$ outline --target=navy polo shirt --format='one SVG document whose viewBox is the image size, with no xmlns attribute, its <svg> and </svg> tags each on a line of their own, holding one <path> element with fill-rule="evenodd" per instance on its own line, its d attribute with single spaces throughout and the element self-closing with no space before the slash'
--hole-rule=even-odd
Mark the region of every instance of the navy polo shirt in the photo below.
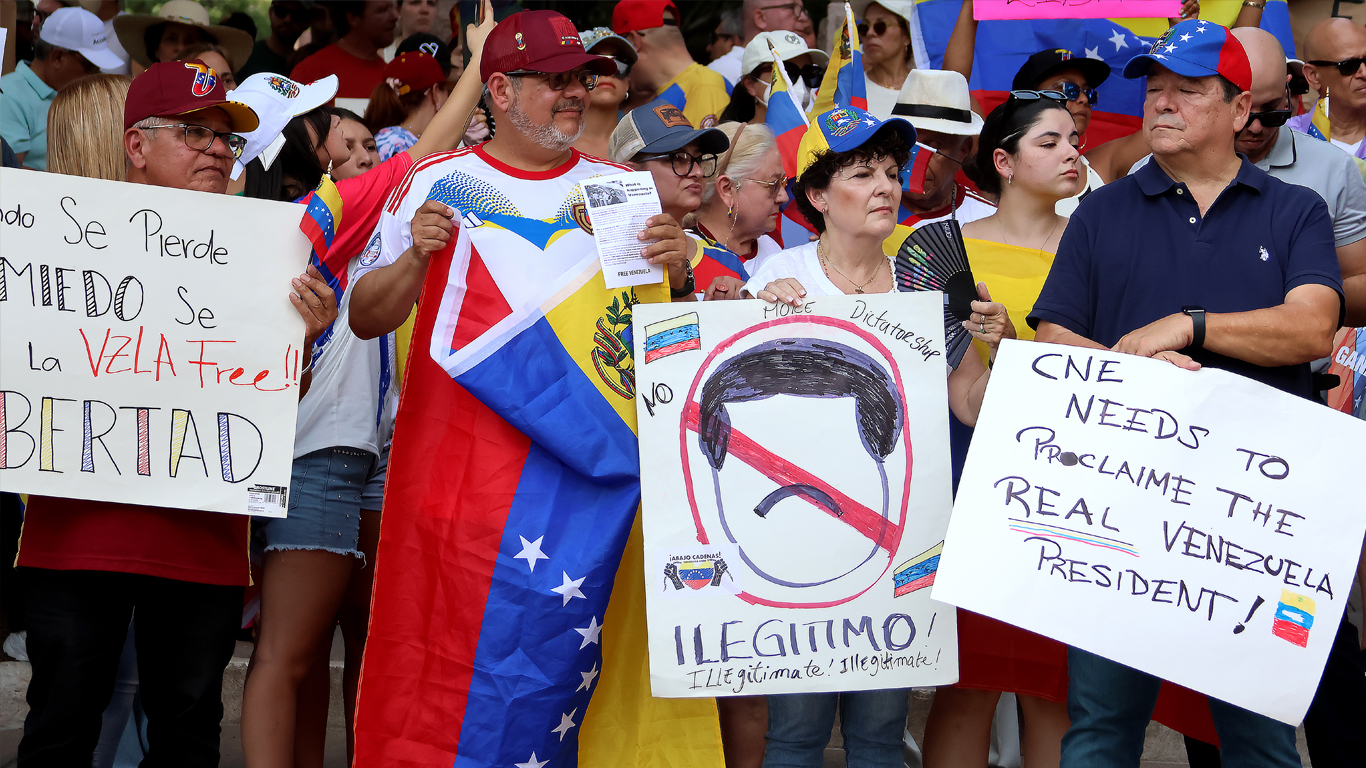
<svg viewBox="0 0 1366 768">
<path fill-rule="evenodd" d="M 1312 190 L 1275 179 L 1243 158 L 1238 175 L 1202 216 L 1187 186 L 1174 181 L 1153 161 L 1131 175 L 1093 191 L 1070 218 L 1045 285 L 1028 318 L 1032 327 L 1045 320 L 1111 348 L 1127 333 L 1195 304 L 1214 314 L 1248 311 L 1282 305 L 1287 292 L 1303 284 L 1324 284 L 1343 294 L 1331 220 L 1325 202 Z M 1203 365 L 1228 370 L 1306 398 L 1312 395 L 1310 365 L 1264 367 L 1198 349 L 1192 356 Z"/>
</svg>

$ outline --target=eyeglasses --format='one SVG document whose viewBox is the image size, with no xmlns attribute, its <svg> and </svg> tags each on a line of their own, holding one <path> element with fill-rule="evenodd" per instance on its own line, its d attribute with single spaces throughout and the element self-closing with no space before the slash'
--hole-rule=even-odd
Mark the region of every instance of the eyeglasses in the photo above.
<svg viewBox="0 0 1366 768">
<path fill-rule="evenodd" d="M 517 70 L 505 73 L 509 77 L 532 77 L 543 78 L 548 88 L 553 91 L 563 91 L 575 82 L 580 83 L 586 90 L 591 91 L 596 87 L 597 75 L 587 70 L 580 70 L 557 73 L 549 73 L 527 70 Z"/>
<path fill-rule="evenodd" d="M 799 2 L 790 2 L 767 6 L 763 6 L 758 9 L 762 11 L 771 10 L 787 10 L 795 16 L 800 16 L 806 12 L 805 6 Z"/>
<path fill-rule="evenodd" d="M 782 179 L 767 181 L 750 178 L 742 178 L 737 184 L 737 188 L 745 182 L 751 182 L 768 188 L 768 196 L 775 200 L 779 195 L 780 190 L 784 188 L 786 179 Z"/>
<path fill-rule="evenodd" d="M 686 177 L 691 174 L 694 166 L 700 167 L 703 176 L 708 178 L 716 174 L 718 157 L 714 154 L 695 156 L 682 151 L 672 153 L 640 156 L 637 162 L 645 162 L 655 160 L 661 161 L 666 160 L 670 161 L 674 174 L 679 177 Z"/>
<path fill-rule="evenodd" d="M 181 123 L 147 126 L 141 130 L 180 128 L 183 132 L 183 141 L 188 148 L 201 152 L 208 152 L 215 140 L 221 138 L 234 157 L 239 159 L 248 139 L 231 132 L 216 132 L 205 126 Z"/>
<path fill-rule="evenodd" d="M 1250 113 L 1245 128 L 1251 126 L 1252 122 L 1260 120 L 1264 128 L 1278 128 L 1284 125 L 1293 114 L 1289 104 L 1292 96 L 1287 88 L 1287 104 L 1285 108 Z"/>
<path fill-rule="evenodd" d="M 596 54 L 612 60 L 616 66 L 617 72 L 616 76 L 620 79 L 624 79 L 628 77 L 632 69 L 632 64 L 621 60 L 610 54 Z"/>
<path fill-rule="evenodd" d="M 1336 67 L 1338 71 L 1342 76 L 1346 77 L 1354 75 L 1366 61 L 1366 56 L 1360 56 L 1335 62 L 1320 60 L 1310 60 L 1305 63 L 1317 66 L 1326 67 L 1331 66 Z"/>
<path fill-rule="evenodd" d="M 856 28 L 860 37 L 867 37 L 870 31 L 876 36 L 883 36 L 888 31 L 889 27 L 888 23 L 884 20 L 879 20 L 871 25 L 865 21 L 857 23 Z"/>
<path fill-rule="evenodd" d="M 1088 104 L 1093 107 L 1098 104 L 1098 92 L 1093 88 L 1083 88 L 1075 83 L 1063 81 L 1057 87 L 1065 97 L 1066 101 L 1077 101 L 1084 92 L 1087 97 Z"/>
</svg>

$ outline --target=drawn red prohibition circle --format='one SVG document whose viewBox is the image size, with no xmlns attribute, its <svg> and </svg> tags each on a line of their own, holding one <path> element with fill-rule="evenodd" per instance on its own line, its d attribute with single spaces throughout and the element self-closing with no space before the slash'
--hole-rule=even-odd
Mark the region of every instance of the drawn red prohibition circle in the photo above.
<svg viewBox="0 0 1366 768">
<path fill-rule="evenodd" d="M 810 484 L 824 491 L 837 501 L 845 513 L 835 519 L 847 523 L 888 552 L 887 562 L 879 576 L 867 586 L 844 598 L 821 602 L 788 602 L 771 600 L 742 591 L 737 596 L 752 604 L 786 608 L 826 608 L 843 604 L 859 597 L 881 581 L 891 567 L 906 523 L 913 466 L 913 453 L 908 423 L 901 431 L 906 453 L 906 470 L 898 521 L 893 528 L 880 537 L 872 533 L 874 521 L 881 520 L 881 515 L 849 497 L 814 475 L 769 451 L 739 431 L 732 428 L 727 451 L 781 485 L 798 482 Z M 689 433 L 698 430 L 700 409 L 695 397 L 705 375 L 719 355 L 746 337 L 772 327 L 796 323 L 828 326 L 848 332 L 863 340 L 882 354 L 892 371 L 904 415 L 909 413 L 904 387 L 899 368 L 889 349 L 876 337 L 850 322 L 830 317 L 814 316 L 781 318 L 755 325 L 724 340 L 712 350 L 699 368 L 687 396 L 680 421 L 680 445 L 686 493 L 700 544 L 707 545 L 709 541 L 697 504 L 689 458 Z M 807 499 L 814 506 L 829 515 L 828 509 Z M 773 462 L 773 468 L 756 466 L 764 461 Z"/>
</svg>

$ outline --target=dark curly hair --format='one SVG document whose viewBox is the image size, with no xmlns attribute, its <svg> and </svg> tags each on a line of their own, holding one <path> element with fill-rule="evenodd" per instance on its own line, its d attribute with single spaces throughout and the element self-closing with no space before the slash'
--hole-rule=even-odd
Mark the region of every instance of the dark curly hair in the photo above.
<svg viewBox="0 0 1366 768">
<path fill-rule="evenodd" d="M 985 120 L 979 139 L 976 153 L 965 159 L 964 172 L 982 192 L 999 196 L 1002 186 L 1001 178 L 995 167 L 994 155 L 995 149 L 1002 149 L 1012 156 L 1018 153 L 1020 140 L 1039 122 L 1046 111 L 1057 109 L 1067 112 L 1066 104 L 1046 97 L 1024 102 L 1011 98 L 991 111 Z"/>
<path fill-rule="evenodd" d="M 825 232 L 825 218 L 809 200 L 807 192 L 813 190 L 824 190 L 828 188 L 833 177 L 841 170 L 861 162 L 875 161 L 891 157 L 899 168 L 909 161 L 911 148 L 901 133 L 891 126 L 885 125 L 875 132 L 873 136 L 857 148 L 844 152 L 827 151 L 819 154 L 812 165 L 801 174 L 794 187 L 794 200 L 801 214 L 815 227 L 818 234 Z"/>
</svg>

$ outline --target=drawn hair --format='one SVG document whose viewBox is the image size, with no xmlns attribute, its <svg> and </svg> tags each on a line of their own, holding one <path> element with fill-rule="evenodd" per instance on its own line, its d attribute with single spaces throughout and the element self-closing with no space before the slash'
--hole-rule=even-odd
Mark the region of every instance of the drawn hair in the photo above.
<svg viewBox="0 0 1366 768">
<path fill-rule="evenodd" d="M 724 462 L 731 433 L 726 403 L 761 400 L 781 394 L 815 398 L 854 397 L 856 418 L 862 443 L 872 458 L 880 464 L 893 452 L 905 421 L 899 392 L 885 368 L 868 355 L 837 342 L 805 338 L 787 338 L 764 343 L 720 365 L 703 384 L 700 398 L 698 438 L 700 447 L 712 468 L 718 471 Z"/>
<path fill-rule="evenodd" d="M 124 104 L 131 80 L 124 75 L 96 74 L 75 80 L 59 92 L 50 105 L 47 118 L 48 151 L 47 170 L 56 173 L 124 182 L 126 174 L 126 156 L 123 141 Z"/>
</svg>

